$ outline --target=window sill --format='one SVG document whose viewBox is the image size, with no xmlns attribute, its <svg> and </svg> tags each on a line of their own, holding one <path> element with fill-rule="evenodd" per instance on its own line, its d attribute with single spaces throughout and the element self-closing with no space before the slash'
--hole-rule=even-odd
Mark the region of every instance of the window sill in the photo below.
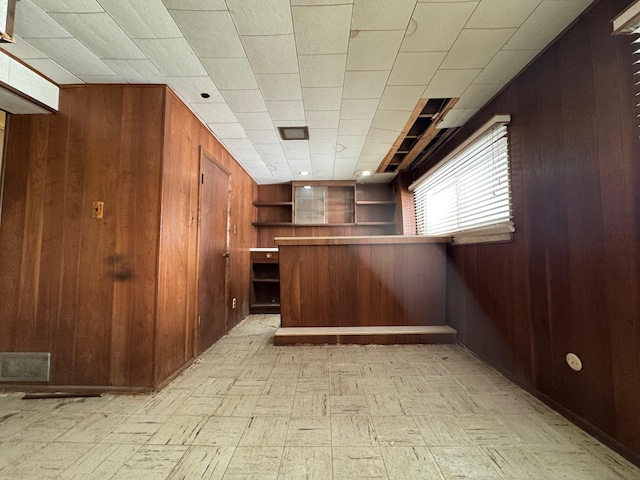
<svg viewBox="0 0 640 480">
<path fill-rule="evenodd" d="M 513 241 L 513 233 L 515 229 L 512 222 L 508 222 L 508 223 L 461 232 L 454 233 L 452 243 L 454 245 L 468 245 L 492 243 L 505 243 Z"/>
</svg>

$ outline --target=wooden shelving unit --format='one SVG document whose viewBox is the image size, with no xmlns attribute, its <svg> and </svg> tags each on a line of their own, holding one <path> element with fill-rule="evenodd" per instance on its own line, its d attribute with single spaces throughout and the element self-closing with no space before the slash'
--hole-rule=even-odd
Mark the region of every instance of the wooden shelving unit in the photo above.
<svg viewBox="0 0 640 480">
<path fill-rule="evenodd" d="M 280 313 L 280 283 L 278 253 L 278 249 L 252 249 L 250 253 L 251 259 L 251 286 L 250 313 Z"/>
</svg>

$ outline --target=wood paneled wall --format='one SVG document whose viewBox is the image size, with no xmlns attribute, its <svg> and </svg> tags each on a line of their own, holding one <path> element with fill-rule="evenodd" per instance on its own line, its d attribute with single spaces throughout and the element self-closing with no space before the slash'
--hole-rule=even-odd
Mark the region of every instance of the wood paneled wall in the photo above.
<svg viewBox="0 0 640 480">
<path fill-rule="evenodd" d="M 611 37 L 611 20 L 629 4 L 629 0 L 602 0 L 457 135 L 449 150 L 496 113 L 511 114 L 510 142 L 514 221 L 516 229 L 513 243 L 476 246 L 454 246 L 449 249 L 451 264 L 448 280 L 448 322 L 458 330 L 460 342 L 527 387 L 548 398 L 597 434 L 608 436 L 607 440 L 638 463 L 640 456 L 640 298 L 640 153 L 632 74 L 630 37 Z M 572 351 L 581 357 L 585 369 L 576 373 L 567 366 L 564 355 Z"/>
<path fill-rule="evenodd" d="M 231 233 L 230 298 L 238 297 L 238 308 L 230 311 L 228 329 L 248 314 L 249 268 L 249 248 L 255 244 L 251 205 L 256 184 L 170 90 L 163 86 L 137 86 L 107 85 L 62 87 L 59 114 L 53 115 L 10 116 L 0 238 L 0 351 L 44 351 L 52 353 L 51 385 L 155 388 L 193 358 L 193 337 L 194 333 L 199 162 L 201 145 L 231 172 L 231 226 L 237 225 L 237 233 Z M 91 219 L 93 201 L 104 201 L 104 219 Z"/>
<path fill-rule="evenodd" d="M 55 115 L 14 115 L 9 118 L 0 244 L 0 351 L 51 351 L 51 385 L 152 386 L 153 330 L 156 312 L 156 262 L 158 251 L 160 162 L 161 158 L 163 88 L 104 86 L 61 88 L 59 113 Z M 93 201 L 104 201 L 104 219 L 92 219 Z"/>
<path fill-rule="evenodd" d="M 195 318 L 197 282 L 197 219 L 199 199 L 200 153 L 202 148 L 220 164 L 230 171 L 230 229 L 229 304 L 233 296 L 237 298 L 237 308 L 232 310 L 230 304 L 227 331 L 241 321 L 249 312 L 250 261 L 249 250 L 256 243 L 255 230 L 252 225 L 253 213 L 252 205 L 255 183 L 243 169 L 182 102 L 169 89 L 166 101 L 164 136 L 164 154 L 162 214 L 163 226 L 160 243 L 160 279 L 158 306 L 158 326 L 156 331 L 157 351 L 157 381 L 164 379 L 193 356 L 193 324 L 178 324 L 175 318 Z"/>
</svg>

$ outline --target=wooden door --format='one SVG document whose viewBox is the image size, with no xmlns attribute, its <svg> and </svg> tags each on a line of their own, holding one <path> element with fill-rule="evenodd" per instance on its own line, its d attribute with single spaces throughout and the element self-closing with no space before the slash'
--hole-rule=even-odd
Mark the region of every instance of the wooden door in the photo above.
<svg viewBox="0 0 640 480">
<path fill-rule="evenodd" d="M 211 156 L 203 153 L 201 159 L 198 265 L 198 307 L 196 355 L 205 350 L 226 333 L 228 293 L 229 219 L 229 172 L 215 162 Z"/>
</svg>

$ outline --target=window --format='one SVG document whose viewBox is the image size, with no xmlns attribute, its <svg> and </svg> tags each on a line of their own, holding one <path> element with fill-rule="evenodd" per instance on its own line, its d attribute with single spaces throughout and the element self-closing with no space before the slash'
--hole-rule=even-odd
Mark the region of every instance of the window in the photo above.
<svg viewBox="0 0 640 480">
<path fill-rule="evenodd" d="M 617 35 L 632 35 L 633 55 L 631 60 L 633 65 L 634 79 L 634 84 L 635 104 L 637 117 L 640 118 L 640 34 L 640 1 L 636 1 L 627 8 L 613 20 L 613 33 Z"/>
<path fill-rule="evenodd" d="M 511 219 L 511 194 L 510 185 L 507 125 L 511 117 L 502 115 L 493 119 L 434 168 L 409 187 L 414 193 L 417 232 L 421 235 L 443 235 L 454 234 L 454 242 L 461 243 L 492 241 L 502 241 L 510 239 L 513 226 Z"/>
</svg>

